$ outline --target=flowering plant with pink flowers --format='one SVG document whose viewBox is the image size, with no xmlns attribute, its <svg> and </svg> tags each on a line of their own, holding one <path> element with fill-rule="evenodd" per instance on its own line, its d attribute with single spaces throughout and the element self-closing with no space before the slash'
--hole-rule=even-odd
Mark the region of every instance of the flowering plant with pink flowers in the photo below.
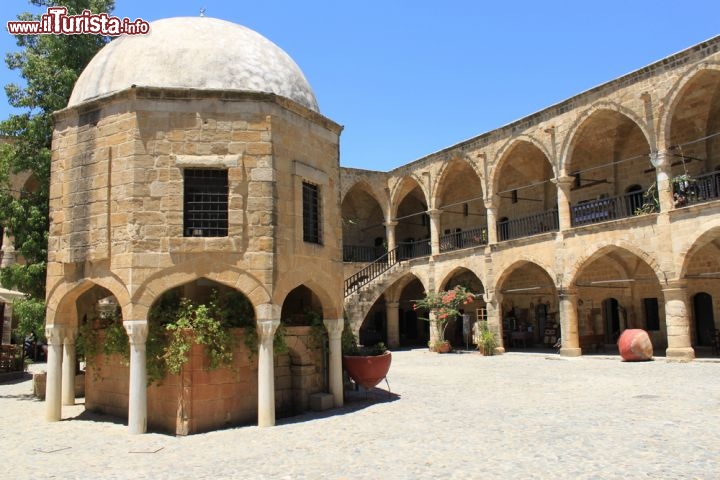
<svg viewBox="0 0 720 480">
<path fill-rule="evenodd" d="M 431 314 L 430 318 L 418 317 L 429 322 L 435 327 L 437 333 L 436 338 L 438 342 L 444 342 L 445 330 L 450 319 L 460 315 L 460 309 L 462 305 L 466 305 L 474 301 L 475 295 L 465 287 L 458 285 L 449 291 L 427 292 L 424 298 L 417 301 L 413 304 L 413 310 L 426 310 Z"/>
</svg>

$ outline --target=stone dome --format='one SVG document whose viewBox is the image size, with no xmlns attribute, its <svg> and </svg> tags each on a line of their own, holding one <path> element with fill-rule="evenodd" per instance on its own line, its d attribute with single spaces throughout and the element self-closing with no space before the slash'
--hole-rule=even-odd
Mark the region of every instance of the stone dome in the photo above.
<svg viewBox="0 0 720 480">
<path fill-rule="evenodd" d="M 124 35 L 110 42 L 97 53 L 79 77 L 68 103 L 69 107 L 134 86 L 235 90 L 273 93 L 290 99 L 315 111 L 319 111 L 313 91 L 296 63 L 279 47 L 258 33 L 243 26 L 219 19 L 204 17 L 176 17 L 151 22 L 148 35 Z"/>
</svg>

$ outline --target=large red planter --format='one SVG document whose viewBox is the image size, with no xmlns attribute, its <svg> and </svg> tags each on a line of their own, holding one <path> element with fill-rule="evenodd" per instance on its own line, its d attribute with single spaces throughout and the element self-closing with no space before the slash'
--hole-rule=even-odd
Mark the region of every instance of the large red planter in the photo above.
<svg viewBox="0 0 720 480">
<path fill-rule="evenodd" d="M 620 355 L 624 361 L 638 361 L 651 360 L 653 355 L 653 348 L 652 343 L 647 332 L 641 329 L 626 329 L 620 336 L 617 343 Z"/>
<path fill-rule="evenodd" d="M 354 382 L 369 390 L 373 388 L 383 380 L 387 376 L 391 363 L 391 352 L 387 351 L 382 354 L 374 356 L 343 356 L 343 367 Z"/>
</svg>

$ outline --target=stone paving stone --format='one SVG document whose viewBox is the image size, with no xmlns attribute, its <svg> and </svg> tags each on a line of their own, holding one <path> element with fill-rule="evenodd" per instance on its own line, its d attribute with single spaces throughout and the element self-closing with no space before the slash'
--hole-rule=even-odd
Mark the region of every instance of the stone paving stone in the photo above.
<svg viewBox="0 0 720 480">
<path fill-rule="evenodd" d="M 279 420 L 277 427 L 263 428 L 249 426 L 183 437 L 159 434 L 129 435 L 122 421 L 84 412 L 82 405 L 63 408 L 63 422 L 44 422 L 44 404 L 32 398 L 30 381 L 0 384 L 0 422 L 3 432 L 0 463 L 6 467 L 2 478 L 117 479 L 249 478 L 254 479 L 413 479 L 422 478 L 545 479 L 594 479 L 637 478 L 660 479 L 714 479 L 720 470 L 720 362 L 667 363 L 664 359 L 638 363 L 621 362 L 617 356 L 590 356 L 568 359 L 551 354 L 509 354 L 486 358 L 472 353 L 439 355 L 422 350 L 395 352 L 389 377 L 392 395 L 384 391 L 354 392 L 344 408 Z"/>
</svg>

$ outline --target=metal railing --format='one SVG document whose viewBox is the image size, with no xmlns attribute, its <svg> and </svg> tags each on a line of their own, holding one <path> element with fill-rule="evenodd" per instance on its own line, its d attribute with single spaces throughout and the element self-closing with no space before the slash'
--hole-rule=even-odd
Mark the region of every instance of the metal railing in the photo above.
<svg viewBox="0 0 720 480">
<path fill-rule="evenodd" d="M 442 253 L 462 249 L 474 247 L 487 244 L 488 240 L 487 228 L 484 227 L 474 229 L 448 234 L 444 235 L 440 237 L 440 252 Z"/>
<path fill-rule="evenodd" d="M 381 257 L 386 251 L 385 247 L 379 246 L 344 245 L 343 246 L 343 262 L 371 262 Z"/>
<path fill-rule="evenodd" d="M 643 208 L 644 203 L 643 192 L 632 192 L 618 196 L 582 202 L 571 206 L 572 227 L 591 224 L 644 214 L 646 212 Z"/>
<path fill-rule="evenodd" d="M 398 247 L 396 249 L 398 252 L 398 260 L 406 260 L 414 258 L 426 257 L 431 255 L 431 244 L 429 239 L 425 239 L 412 242 L 404 242 L 398 243 Z"/>
<path fill-rule="evenodd" d="M 390 269 L 394 265 L 398 262 L 398 246 L 394 249 L 389 251 L 346 279 L 344 289 L 346 297 Z"/>
<path fill-rule="evenodd" d="M 701 203 L 714 200 L 720 198 L 720 171 L 715 171 L 705 174 L 699 175 L 690 180 L 689 184 L 683 193 L 685 204 L 692 204 Z M 683 206 L 682 202 L 678 202 L 678 195 L 676 194 L 675 199 L 677 208 Z"/>
<path fill-rule="evenodd" d="M 546 232 L 555 231 L 559 230 L 558 210 L 550 210 L 541 213 L 535 214 L 520 218 L 497 222 L 497 230 L 498 240 L 501 241 L 530 236 Z"/>
</svg>

